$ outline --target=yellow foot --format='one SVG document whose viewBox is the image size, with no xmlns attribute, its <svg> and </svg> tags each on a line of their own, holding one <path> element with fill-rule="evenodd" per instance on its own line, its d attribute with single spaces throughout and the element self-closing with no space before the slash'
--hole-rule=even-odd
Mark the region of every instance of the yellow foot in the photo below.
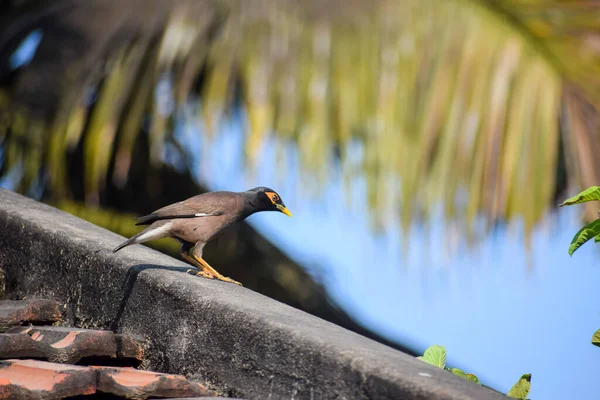
<svg viewBox="0 0 600 400">
<path fill-rule="evenodd" d="M 186 273 L 197 276 L 201 276 L 208 279 L 214 279 L 215 277 L 215 276 L 207 272 L 199 270 L 191 269 L 190 269 L 186 271 Z"/>
<path fill-rule="evenodd" d="M 220 276 L 216 276 L 216 279 L 226 282 L 235 284 L 240 286 L 244 286 L 239 282 L 234 280 L 228 277 Z"/>
</svg>

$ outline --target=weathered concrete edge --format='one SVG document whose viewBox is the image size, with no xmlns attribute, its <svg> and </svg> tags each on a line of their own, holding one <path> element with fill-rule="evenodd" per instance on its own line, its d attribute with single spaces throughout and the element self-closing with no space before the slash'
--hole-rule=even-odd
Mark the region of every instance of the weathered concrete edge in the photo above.
<svg viewBox="0 0 600 400">
<path fill-rule="evenodd" d="M 148 367 L 163 372 L 184 374 L 207 383 L 226 394 L 250 398 L 455 399 L 474 399 L 481 400 L 506 398 L 500 394 L 428 365 L 407 355 L 244 288 L 221 282 L 197 278 L 183 273 L 189 265 L 142 246 L 134 246 L 116 254 L 109 251 L 124 238 L 48 206 L 0 188 L 0 265 L 7 273 L 7 292 L 10 297 L 50 297 L 68 303 L 67 321 L 82 327 L 112 328 L 137 336 L 146 342 Z"/>
</svg>

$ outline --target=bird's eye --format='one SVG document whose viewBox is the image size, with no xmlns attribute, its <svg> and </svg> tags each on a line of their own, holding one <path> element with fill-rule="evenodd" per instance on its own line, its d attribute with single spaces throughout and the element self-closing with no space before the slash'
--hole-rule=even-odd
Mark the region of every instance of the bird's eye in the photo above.
<svg viewBox="0 0 600 400">
<path fill-rule="evenodd" d="M 275 203 L 276 202 L 280 200 L 278 195 L 276 194 L 275 193 L 272 197 L 272 199 Z"/>
</svg>

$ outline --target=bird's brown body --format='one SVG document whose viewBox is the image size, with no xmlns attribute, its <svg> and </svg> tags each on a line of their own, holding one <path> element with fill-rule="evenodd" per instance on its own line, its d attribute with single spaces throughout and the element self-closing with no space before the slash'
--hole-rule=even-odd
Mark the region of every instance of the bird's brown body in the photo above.
<svg viewBox="0 0 600 400">
<path fill-rule="evenodd" d="M 193 197 L 183 202 L 174 204 L 158 210 L 154 214 L 167 214 L 183 212 L 187 209 L 195 211 L 198 213 L 211 213 L 216 215 L 192 218 L 179 218 L 176 224 L 172 224 L 174 219 L 154 221 L 146 230 L 150 230 L 164 225 L 170 223 L 169 236 L 182 239 L 191 243 L 207 243 L 228 226 L 245 218 L 237 213 L 227 213 L 226 210 L 239 210 L 243 208 L 244 202 L 244 198 L 236 193 L 226 192 L 212 192 L 205 194 Z M 200 207 L 193 205 L 200 203 Z"/>
<path fill-rule="evenodd" d="M 202 259 L 202 250 L 207 243 L 229 226 L 244 219 L 255 212 L 264 211 L 279 211 L 291 216 L 278 194 L 272 190 L 264 187 L 260 187 L 244 192 L 211 192 L 192 197 L 188 199 L 162 208 L 148 215 L 137 219 L 139 225 L 149 225 L 144 230 L 126 241 L 112 251 L 115 252 L 126 246 L 169 237 L 177 239 L 182 245 L 181 252 L 182 257 L 200 269 L 197 275 L 239 284 L 240 283 L 222 276 Z"/>
</svg>

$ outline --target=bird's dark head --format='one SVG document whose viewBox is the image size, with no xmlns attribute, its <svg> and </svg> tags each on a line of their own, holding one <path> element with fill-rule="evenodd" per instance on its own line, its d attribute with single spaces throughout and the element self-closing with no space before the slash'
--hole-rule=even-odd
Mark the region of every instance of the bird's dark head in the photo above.
<svg viewBox="0 0 600 400">
<path fill-rule="evenodd" d="M 278 193 L 271 189 L 266 187 L 257 187 L 244 192 L 248 204 L 251 208 L 251 212 L 268 211 L 279 211 L 291 217 L 292 215 L 290 211 L 286 207 Z"/>
</svg>

